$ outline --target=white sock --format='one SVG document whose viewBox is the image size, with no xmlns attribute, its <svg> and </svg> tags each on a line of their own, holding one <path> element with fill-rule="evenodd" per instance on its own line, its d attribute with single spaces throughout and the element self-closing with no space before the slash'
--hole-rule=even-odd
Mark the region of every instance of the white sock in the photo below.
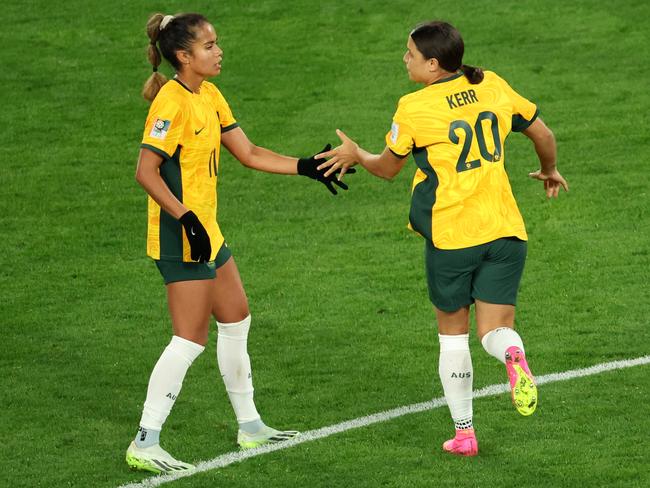
<svg viewBox="0 0 650 488">
<path fill-rule="evenodd" d="M 238 422 L 240 424 L 259 420 L 260 416 L 256 409 L 253 399 L 253 386 L 250 359 L 247 350 L 247 338 L 251 320 L 250 314 L 243 321 L 235 323 L 223 323 L 217 322 L 218 326 L 217 354 L 218 366 Z"/>
<path fill-rule="evenodd" d="M 468 429 L 473 427 L 472 420 L 473 413 L 472 404 L 473 371 L 469 346 L 469 334 L 461 335 L 439 335 L 440 350 L 439 363 L 439 373 L 445 396 L 456 429 Z"/>
<path fill-rule="evenodd" d="M 486 352 L 505 364 L 505 354 L 507 349 L 512 346 L 517 346 L 525 353 L 523 343 L 520 336 L 514 329 L 507 327 L 500 327 L 489 332 L 482 338 L 481 342 Z"/>
<path fill-rule="evenodd" d="M 149 382 L 146 399 L 140 423 L 141 428 L 160 431 L 180 392 L 185 375 L 192 363 L 205 350 L 203 346 L 177 336 L 173 336 L 170 342 L 161 355 L 152 372 Z"/>
</svg>

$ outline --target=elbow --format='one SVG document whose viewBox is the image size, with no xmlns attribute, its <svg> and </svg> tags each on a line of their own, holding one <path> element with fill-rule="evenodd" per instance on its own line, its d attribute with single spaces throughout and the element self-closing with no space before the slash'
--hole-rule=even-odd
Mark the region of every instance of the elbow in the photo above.
<svg viewBox="0 0 650 488">
<path fill-rule="evenodd" d="M 384 167 L 381 172 L 376 175 L 387 181 L 391 181 L 396 177 L 399 172 L 401 168 L 396 168 L 390 167 L 388 168 Z"/>
<path fill-rule="evenodd" d="M 248 168 L 254 168 L 254 163 L 256 155 L 256 152 L 258 148 L 257 146 L 251 146 L 248 150 L 240 155 L 236 156 L 240 163 L 244 166 Z"/>
<path fill-rule="evenodd" d="M 136 170 L 135 175 L 135 179 L 138 184 L 143 187 L 144 187 L 144 180 L 145 178 L 142 171 L 140 167 L 139 166 Z"/>
<path fill-rule="evenodd" d="M 533 138 L 533 141 L 536 147 L 541 148 L 548 148 L 555 147 L 556 142 L 554 134 L 550 129 L 546 128 L 542 133 Z"/>
<path fill-rule="evenodd" d="M 555 136 L 551 129 L 548 129 L 547 133 L 545 135 L 545 141 L 548 143 L 555 144 L 556 141 Z"/>
</svg>

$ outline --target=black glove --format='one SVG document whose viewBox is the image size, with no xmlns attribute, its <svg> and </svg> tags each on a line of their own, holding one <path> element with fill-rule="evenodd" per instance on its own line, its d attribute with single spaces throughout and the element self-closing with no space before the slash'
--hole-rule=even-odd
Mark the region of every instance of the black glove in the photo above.
<svg viewBox="0 0 650 488">
<path fill-rule="evenodd" d="M 326 160 L 324 159 L 314 159 L 315 155 L 308 158 L 302 158 L 298 160 L 297 170 L 299 175 L 303 175 L 321 182 L 325 185 L 332 194 L 336 195 L 338 193 L 332 184 L 332 182 L 344 190 L 348 190 L 348 186 L 344 183 L 335 177 L 340 173 L 340 169 L 326 177 L 323 174 L 329 169 L 325 167 L 322 171 L 316 168 Z M 327 144 L 319 154 L 331 150 L 331 145 Z M 351 174 L 357 171 L 353 168 L 349 168 L 346 173 Z"/>
<path fill-rule="evenodd" d="M 204 227 L 194 212 L 188 211 L 179 219 L 185 230 L 186 235 L 190 245 L 191 253 L 191 259 L 200 262 L 205 262 L 209 261 L 211 254 L 211 246 L 209 237 Z"/>
</svg>

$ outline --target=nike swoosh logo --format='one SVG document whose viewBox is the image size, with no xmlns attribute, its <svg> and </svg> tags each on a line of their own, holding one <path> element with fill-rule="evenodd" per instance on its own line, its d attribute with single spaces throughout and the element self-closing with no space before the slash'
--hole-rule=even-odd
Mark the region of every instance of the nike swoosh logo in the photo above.
<svg viewBox="0 0 650 488">
<path fill-rule="evenodd" d="M 195 135 L 197 135 L 204 130 L 205 127 L 202 128 L 194 131 L 195 133 Z"/>
<path fill-rule="evenodd" d="M 191 235 L 195 236 L 196 234 L 193 228 L 191 228 L 191 232 L 190 230 Z"/>
</svg>

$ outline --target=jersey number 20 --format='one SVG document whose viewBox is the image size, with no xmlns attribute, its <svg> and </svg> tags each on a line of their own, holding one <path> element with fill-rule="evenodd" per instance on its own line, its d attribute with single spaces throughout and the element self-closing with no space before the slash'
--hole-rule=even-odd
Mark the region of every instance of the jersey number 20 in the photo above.
<svg viewBox="0 0 650 488">
<path fill-rule="evenodd" d="M 465 133 L 465 137 L 462 149 L 457 162 L 456 167 L 457 172 L 461 172 L 473 169 L 481 166 L 481 159 L 467 161 L 467 157 L 470 151 L 474 135 L 476 134 L 477 141 L 482 159 L 488 162 L 495 162 L 500 160 L 502 152 L 497 116 L 493 112 L 487 111 L 479 113 L 473 128 L 464 120 L 455 120 L 450 124 L 448 137 L 453 144 L 460 144 L 460 139 L 457 133 L 457 129 L 462 129 Z M 491 131 L 494 144 L 494 154 L 488 151 L 482 123 L 485 119 L 491 121 Z"/>
</svg>

